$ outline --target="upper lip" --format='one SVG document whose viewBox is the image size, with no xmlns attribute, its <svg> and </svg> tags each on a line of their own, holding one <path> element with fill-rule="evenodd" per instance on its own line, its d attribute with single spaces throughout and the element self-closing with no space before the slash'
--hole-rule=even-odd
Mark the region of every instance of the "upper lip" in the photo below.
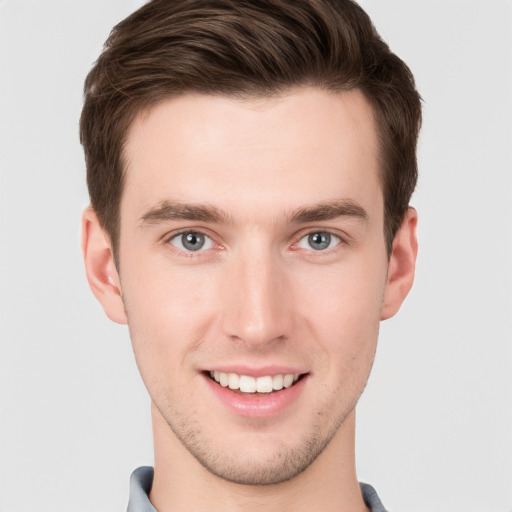
<svg viewBox="0 0 512 512">
<path fill-rule="evenodd" d="M 292 374 L 303 374 L 308 372 L 298 366 L 270 365 L 259 367 L 254 367 L 246 365 L 224 365 L 213 365 L 204 370 L 207 372 L 216 371 L 227 373 L 235 373 L 235 374 L 251 376 L 257 378 L 257 377 Z"/>
</svg>

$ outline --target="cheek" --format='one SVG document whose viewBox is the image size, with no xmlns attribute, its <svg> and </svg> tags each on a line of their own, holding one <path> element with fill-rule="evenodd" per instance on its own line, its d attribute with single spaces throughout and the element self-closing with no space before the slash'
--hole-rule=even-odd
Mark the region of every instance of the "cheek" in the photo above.
<svg viewBox="0 0 512 512">
<path fill-rule="evenodd" d="M 357 331 L 364 332 L 366 328 L 379 323 L 385 286 L 385 267 L 368 266 L 361 261 L 353 265 L 340 265 L 325 269 L 320 269 L 316 272 L 309 272 L 307 276 L 295 276 L 295 293 L 297 305 L 302 303 L 304 313 L 320 327 L 324 328 L 332 337 L 341 336 L 351 331 L 354 335 Z"/>
<path fill-rule="evenodd" d="M 202 342 L 207 327 L 215 316 L 215 301 L 213 295 L 214 284 L 211 278 L 189 270 L 172 269 L 157 263 L 146 265 L 144 273 L 135 271 L 127 265 L 125 269 L 126 280 L 122 280 L 123 295 L 127 312 L 130 334 L 136 358 L 142 373 L 145 367 L 158 368 L 161 364 L 164 372 L 175 371 L 183 367 L 185 359 Z"/>
<path fill-rule="evenodd" d="M 328 373 L 334 381 L 352 381 L 358 387 L 365 382 L 374 358 L 380 323 L 380 318 L 385 282 L 385 268 L 368 267 L 362 262 L 345 267 L 334 267 L 327 272 L 322 269 L 322 275 L 310 275 L 309 279 L 297 281 L 296 297 L 300 297 L 302 316 L 307 322 L 307 329 L 315 340 L 319 349 L 315 353 L 316 363 Z M 308 288 L 309 294 L 303 293 Z M 304 343 L 309 343 L 305 338 Z"/>
</svg>

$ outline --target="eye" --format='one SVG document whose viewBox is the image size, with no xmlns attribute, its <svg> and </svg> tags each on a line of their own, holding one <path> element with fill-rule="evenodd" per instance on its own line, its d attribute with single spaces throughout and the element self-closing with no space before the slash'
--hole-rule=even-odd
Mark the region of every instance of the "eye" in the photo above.
<svg viewBox="0 0 512 512">
<path fill-rule="evenodd" d="M 300 239 L 297 245 L 299 248 L 306 249 L 312 249 L 316 251 L 321 251 L 332 248 L 339 244 L 342 241 L 339 237 L 328 232 L 323 232 L 319 231 L 310 233 Z"/>
<path fill-rule="evenodd" d="M 202 233 L 193 231 L 188 231 L 177 234 L 168 241 L 175 247 L 186 252 L 196 252 L 202 250 L 213 249 L 214 243 L 209 237 Z"/>
</svg>

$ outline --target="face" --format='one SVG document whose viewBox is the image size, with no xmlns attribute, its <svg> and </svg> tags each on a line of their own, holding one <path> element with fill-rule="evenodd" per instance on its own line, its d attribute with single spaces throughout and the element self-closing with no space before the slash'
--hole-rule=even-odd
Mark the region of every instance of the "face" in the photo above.
<svg viewBox="0 0 512 512">
<path fill-rule="evenodd" d="M 133 122 L 126 144 L 127 176 L 121 207 L 119 274 L 113 277 L 123 302 L 123 313 L 109 315 L 128 324 L 137 362 L 168 439 L 179 444 L 213 474 L 238 483 L 267 484 L 291 479 L 310 465 L 344 427 L 366 383 L 374 357 L 380 320 L 386 314 L 389 264 L 383 233 L 383 199 L 378 177 L 379 169 L 377 138 L 369 105 L 358 91 L 336 94 L 305 88 L 271 99 L 236 100 L 217 96 L 188 95 L 167 100 Z"/>
</svg>

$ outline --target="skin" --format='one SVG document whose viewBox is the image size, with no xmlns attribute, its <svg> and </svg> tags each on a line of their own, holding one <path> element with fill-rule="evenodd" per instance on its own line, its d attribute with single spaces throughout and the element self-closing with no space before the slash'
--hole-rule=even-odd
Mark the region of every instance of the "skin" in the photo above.
<svg viewBox="0 0 512 512">
<path fill-rule="evenodd" d="M 115 267 L 110 245 L 93 211 L 88 208 L 83 217 L 83 244 L 87 274 L 92 289 L 111 320 L 128 324 L 136 359 L 152 401 L 155 454 L 155 477 L 150 499 L 159 512 L 211 510 L 212 503 L 221 510 L 323 510 L 365 510 L 355 473 L 354 450 L 355 406 L 367 382 L 375 352 L 380 321 L 395 314 L 412 285 L 417 248 L 415 211 L 410 208 L 394 241 L 392 255 L 386 254 L 377 139 L 371 108 L 360 91 L 330 93 L 312 88 L 300 88 L 274 98 L 237 100 L 218 96 L 185 95 L 162 102 L 133 121 L 126 144 L 127 178 L 121 205 L 119 269 Z M 277 414 L 267 418 L 242 417 L 227 409 L 212 393 L 205 373 L 228 363 L 254 368 L 272 365 L 290 366 L 307 375 L 298 399 Z M 187 252 L 180 234 L 184 231 L 205 234 L 203 250 Z M 329 247 L 317 251 L 310 246 L 310 233 L 331 235 Z"/>
</svg>

